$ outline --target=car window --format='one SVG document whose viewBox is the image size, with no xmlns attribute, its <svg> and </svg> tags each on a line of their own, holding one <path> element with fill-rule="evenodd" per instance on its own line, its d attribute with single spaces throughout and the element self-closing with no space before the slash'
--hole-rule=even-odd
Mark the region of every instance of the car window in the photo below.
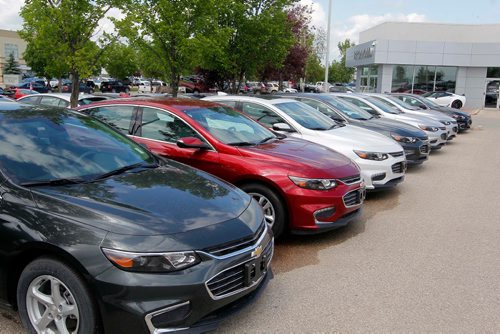
<svg viewBox="0 0 500 334">
<path fill-rule="evenodd" d="M 247 115 L 251 118 L 261 123 L 270 128 L 277 123 L 288 123 L 284 119 L 268 108 L 255 103 L 247 102 L 242 102 L 242 112 Z"/>
<path fill-rule="evenodd" d="M 127 134 L 130 134 L 131 128 L 131 121 L 133 113 L 135 107 L 131 106 L 105 106 L 96 108 L 90 110 L 90 115 L 97 118 L 121 131 Z"/>
<path fill-rule="evenodd" d="M 298 102 L 289 102 L 277 103 L 274 105 L 286 114 L 299 124 L 304 127 L 311 130 L 328 130 L 333 128 L 338 125 L 333 120 L 311 107 L 302 103 L 297 101 Z"/>
<path fill-rule="evenodd" d="M 373 118 L 371 113 L 348 101 L 344 100 L 331 96 L 327 96 L 323 98 L 331 105 L 336 108 L 339 112 L 348 117 L 354 119 L 363 120 L 367 120 Z M 372 111 L 375 112 L 377 111 Z"/>
<path fill-rule="evenodd" d="M 319 111 L 325 115 L 337 121 L 343 122 L 345 120 L 337 114 L 335 110 L 329 107 L 325 104 L 319 101 L 306 99 L 299 99 L 299 101 L 308 105 Z"/>
<path fill-rule="evenodd" d="M 141 137 L 174 143 L 181 138 L 186 137 L 194 137 L 203 140 L 198 133 L 182 120 L 178 117 L 166 112 L 157 109 L 149 108 L 142 108 L 142 121 L 138 130 Z"/>
<path fill-rule="evenodd" d="M 106 100 L 108 99 L 104 97 L 90 97 L 88 98 L 83 98 L 78 101 L 79 105 L 87 105 L 96 102 Z"/>
<path fill-rule="evenodd" d="M 358 99 L 347 97 L 342 96 L 341 98 L 346 100 L 351 103 L 361 108 L 366 111 L 370 112 L 371 113 L 375 110 L 370 106 L 366 103 Z"/>
<path fill-rule="evenodd" d="M 37 96 L 31 96 L 24 98 L 18 101 L 22 102 L 21 103 L 38 104 L 39 97 Z"/>
<path fill-rule="evenodd" d="M 220 101 L 222 102 L 218 102 L 218 103 L 234 108 L 236 108 L 237 102 L 235 101 Z"/>
<path fill-rule="evenodd" d="M 415 107 L 423 108 L 425 109 L 426 107 L 422 102 L 412 97 L 404 96 L 397 96 L 399 99 L 408 104 Z"/>
<path fill-rule="evenodd" d="M 52 106 L 58 106 L 61 104 L 59 104 L 61 99 L 55 97 L 49 96 L 43 96 L 41 99 L 40 103 L 41 105 Z"/>
</svg>

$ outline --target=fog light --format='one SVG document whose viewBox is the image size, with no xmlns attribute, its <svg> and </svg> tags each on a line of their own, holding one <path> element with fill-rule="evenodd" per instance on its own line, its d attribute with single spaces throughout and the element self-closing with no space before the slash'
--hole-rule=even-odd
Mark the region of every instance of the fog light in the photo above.
<svg viewBox="0 0 500 334">
<path fill-rule="evenodd" d="M 383 180 L 386 176 L 386 173 L 378 173 L 380 174 L 376 174 L 371 177 L 372 181 L 379 181 Z"/>
<path fill-rule="evenodd" d="M 328 207 L 330 208 L 325 208 L 314 212 L 314 216 L 317 221 L 321 221 L 325 222 L 332 218 L 336 211 L 336 208 L 334 207 Z"/>
<path fill-rule="evenodd" d="M 146 322 L 152 334 L 156 329 L 160 329 L 171 328 L 183 324 L 187 318 L 191 315 L 191 309 L 190 302 L 189 301 L 182 303 L 178 304 L 168 307 L 159 310 L 146 315 Z"/>
</svg>

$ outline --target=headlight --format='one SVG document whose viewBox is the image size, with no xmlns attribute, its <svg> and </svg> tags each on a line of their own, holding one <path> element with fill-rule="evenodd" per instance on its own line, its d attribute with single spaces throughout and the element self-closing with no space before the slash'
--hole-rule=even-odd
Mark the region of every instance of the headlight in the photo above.
<svg viewBox="0 0 500 334">
<path fill-rule="evenodd" d="M 289 175 L 290 180 L 296 185 L 299 187 L 306 189 L 317 190 L 328 190 L 336 187 L 337 183 L 335 179 L 313 179 L 290 176 Z"/>
<path fill-rule="evenodd" d="M 375 152 L 371 152 L 359 151 L 354 150 L 354 154 L 355 152 L 360 158 L 369 160 L 382 161 L 388 159 L 388 155 L 384 153 Z"/>
<path fill-rule="evenodd" d="M 191 267 L 201 262 L 201 261 L 197 254 L 193 251 L 179 252 L 153 253 L 137 253 L 111 249 L 106 248 L 102 248 L 104 255 L 115 265 L 121 269 L 128 271 L 141 272 L 173 272 Z"/>
<path fill-rule="evenodd" d="M 452 117 L 458 120 L 465 120 L 466 118 L 465 116 L 457 114 L 453 114 Z"/>
<path fill-rule="evenodd" d="M 395 140 L 399 142 L 406 143 L 414 143 L 418 141 L 418 139 L 414 137 L 410 137 L 402 136 L 395 134 L 391 134 L 391 137 Z"/>
<path fill-rule="evenodd" d="M 428 126 L 423 125 L 419 125 L 419 128 L 425 131 L 433 132 L 437 132 L 439 129 L 438 127 Z"/>
<path fill-rule="evenodd" d="M 452 123 L 448 121 L 439 121 L 443 124 L 445 125 L 449 125 Z"/>
</svg>

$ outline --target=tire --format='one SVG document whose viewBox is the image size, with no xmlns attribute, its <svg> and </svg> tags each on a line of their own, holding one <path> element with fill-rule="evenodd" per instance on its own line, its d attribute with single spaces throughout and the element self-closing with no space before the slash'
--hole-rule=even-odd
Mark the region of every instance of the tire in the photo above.
<svg viewBox="0 0 500 334">
<path fill-rule="evenodd" d="M 275 238 L 279 238 L 283 233 L 285 229 L 287 215 L 284 204 L 280 197 L 276 193 L 276 192 L 264 185 L 256 183 L 250 183 L 241 186 L 241 189 L 254 198 L 264 210 L 266 223 L 272 228 Z M 274 213 L 274 220 L 271 224 L 270 218 Z M 268 202 L 272 207 L 267 207 Z"/>
<path fill-rule="evenodd" d="M 47 324 L 41 328 L 51 329 L 60 334 L 58 327 L 64 326 L 69 332 L 88 333 L 98 333 L 98 317 L 95 311 L 97 308 L 83 280 L 78 273 L 64 263 L 52 258 L 39 258 L 28 264 L 21 274 L 17 288 L 17 301 L 21 320 L 28 333 L 38 333 L 33 324 L 37 320 L 46 320 Z M 45 301 L 41 302 L 32 291 L 45 295 Z M 53 285 L 58 285 L 58 293 L 54 296 Z"/>
<path fill-rule="evenodd" d="M 193 94 L 198 95 L 200 94 L 200 91 L 199 90 L 195 90 L 194 89 Z"/>
<path fill-rule="evenodd" d="M 451 105 L 452 108 L 459 109 L 463 106 L 462 102 L 459 100 L 454 100 Z"/>
</svg>

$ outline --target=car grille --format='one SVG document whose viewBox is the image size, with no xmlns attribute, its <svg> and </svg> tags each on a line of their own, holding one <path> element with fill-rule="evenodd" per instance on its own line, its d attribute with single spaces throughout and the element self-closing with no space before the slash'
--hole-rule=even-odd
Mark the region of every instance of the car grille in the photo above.
<svg viewBox="0 0 500 334">
<path fill-rule="evenodd" d="M 222 272 L 215 276 L 207 282 L 207 287 L 212 295 L 215 297 L 220 298 L 233 294 L 248 287 L 245 282 L 245 265 L 252 262 L 253 260 L 238 265 Z M 269 242 L 262 254 L 262 258 L 266 259 L 264 265 L 262 277 L 267 269 L 267 267 L 272 256 L 272 247 L 273 243 Z M 255 274 L 254 270 L 247 274 L 251 276 Z"/>
<path fill-rule="evenodd" d="M 358 205 L 362 203 L 364 196 L 364 190 L 362 189 L 358 189 L 353 191 L 352 191 L 343 196 L 344 205 L 347 207 L 350 207 Z"/>
<path fill-rule="evenodd" d="M 389 153 L 391 156 L 396 157 L 400 157 L 404 155 L 404 152 L 402 151 L 398 152 L 395 152 Z"/>
<path fill-rule="evenodd" d="M 453 127 L 453 131 L 456 132 L 458 131 L 458 127 Z"/>
<path fill-rule="evenodd" d="M 441 139 L 446 140 L 447 138 L 447 134 L 441 134 L 440 138 L 441 136 Z"/>
<path fill-rule="evenodd" d="M 421 153 L 428 153 L 429 151 L 429 145 L 426 144 L 421 146 L 420 147 L 419 149 Z"/>
<path fill-rule="evenodd" d="M 446 130 L 446 127 L 439 127 L 440 130 Z"/>
<path fill-rule="evenodd" d="M 424 136 L 426 137 L 418 137 L 418 139 L 420 139 L 422 141 L 427 141 L 429 139 L 428 136 Z"/>
<path fill-rule="evenodd" d="M 233 253 L 237 251 L 254 245 L 259 239 L 265 231 L 266 224 L 264 220 L 261 225 L 254 235 L 249 237 L 214 247 L 204 249 L 204 251 L 212 255 L 217 256 L 222 256 Z"/>
<path fill-rule="evenodd" d="M 403 173 L 404 171 L 404 162 L 400 162 L 400 163 L 393 164 L 391 167 L 393 173 Z"/>
<path fill-rule="evenodd" d="M 338 180 L 347 185 L 351 185 L 357 183 L 361 181 L 361 179 L 360 175 L 354 175 L 349 177 L 339 178 Z"/>
</svg>

